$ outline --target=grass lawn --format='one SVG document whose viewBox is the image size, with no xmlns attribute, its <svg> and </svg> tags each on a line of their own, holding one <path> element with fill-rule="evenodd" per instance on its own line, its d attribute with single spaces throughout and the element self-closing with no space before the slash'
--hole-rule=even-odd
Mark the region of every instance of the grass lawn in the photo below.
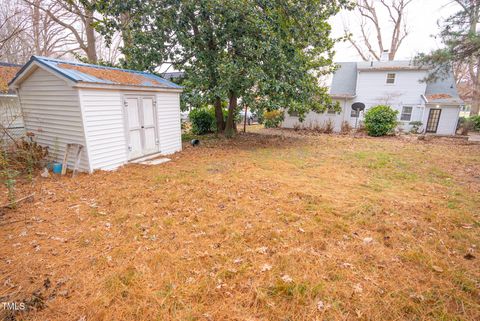
<svg viewBox="0 0 480 321">
<path fill-rule="evenodd" d="M 187 146 L 168 163 L 152 167 L 130 165 L 113 172 L 101 172 L 72 179 L 68 177 L 37 178 L 34 186 L 19 184 L 19 196 L 34 191 L 36 199 L 0 216 L 0 302 L 25 302 L 30 310 L 15 314 L 0 310 L 6 320 L 173 320 L 480 320 L 480 145 L 465 145 L 439 140 L 428 142 L 395 138 L 358 138 L 322 135 L 313 137 L 292 135 L 272 136 L 261 131 L 231 140 L 205 139 L 197 149 Z"/>
</svg>

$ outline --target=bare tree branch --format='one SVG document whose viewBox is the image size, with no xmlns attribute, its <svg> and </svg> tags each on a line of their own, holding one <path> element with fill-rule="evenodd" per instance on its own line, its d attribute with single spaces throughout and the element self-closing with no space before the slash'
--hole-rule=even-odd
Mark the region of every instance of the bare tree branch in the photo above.
<svg viewBox="0 0 480 321">
<path fill-rule="evenodd" d="M 362 59 L 366 61 L 371 57 L 376 60 L 380 60 L 383 52 L 387 49 L 389 52 L 389 60 L 394 60 L 397 52 L 404 40 L 409 34 L 405 18 L 407 6 L 414 0 L 357 0 L 356 12 L 360 18 L 359 31 L 361 42 L 352 36 L 347 38 L 359 54 Z M 389 48 L 385 45 L 383 29 L 389 25 L 392 25 Z M 385 10 L 388 17 L 387 25 L 384 21 L 380 20 L 381 14 L 377 11 L 381 9 Z M 345 34 L 347 35 L 352 33 L 346 27 Z M 372 36 L 369 31 L 372 27 L 374 31 Z M 379 49 L 374 49 L 375 46 Z M 374 42 L 372 38 L 376 39 Z"/>
<path fill-rule="evenodd" d="M 54 22 L 70 32 L 73 35 L 82 51 L 84 51 L 89 61 L 97 62 L 98 58 L 97 56 L 96 39 L 94 28 L 93 29 L 94 15 L 92 11 L 73 1 L 67 3 L 61 0 L 55 0 L 52 2 L 55 6 L 42 6 L 39 0 L 24 0 L 25 2 L 38 9 L 46 13 Z M 71 14 L 69 19 L 63 19 L 59 17 L 54 10 L 56 8 L 60 8 Z M 75 22 L 79 20 L 82 25 L 82 29 L 79 31 Z"/>
</svg>

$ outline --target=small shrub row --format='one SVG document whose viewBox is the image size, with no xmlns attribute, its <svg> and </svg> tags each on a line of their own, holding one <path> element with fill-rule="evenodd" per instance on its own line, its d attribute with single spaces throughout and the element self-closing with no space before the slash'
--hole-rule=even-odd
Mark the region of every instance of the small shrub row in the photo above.
<svg viewBox="0 0 480 321">
<path fill-rule="evenodd" d="M 263 113 L 263 121 L 265 128 L 275 128 L 279 127 L 281 123 L 284 119 L 284 116 L 283 111 L 279 110 L 275 110 L 271 111 L 267 111 Z"/>
<path fill-rule="evenodd" d="M 480 131 L 480 115 L 475 115 L 477 116 L 471 116 L 468 120 L 472 122 L 473 124 L 473 129 L 477 131 Z"/>
<path fill-rule="evenodd" d="M 212 114 L 211 108 L 197 108 L 192 110 L 189 114 L 191 125 L 191 129 L 192 133 L 198 135 L 202 135 L 214 132 L 216 127 L 216 121 L 214 111 Z"/>
<path fill-rule="evenodd" d="M 191 125 L 191 132 L 196 135 L 202 135 L 215 132 L 217 131 L 217 126 L 216 122 L 215 109 L 212 105 L 207 107 L 195 108 L 189 113 L 189 117 Z M 222 109 L 224 122 L 226 122 L 228 115 L 228 110 Z M 238 122 L 240 118 L 240 114 L 237 114 L 234 120 L 236 122 Z"/>
<path fill-rule="evenodd" d="M 480 115 L 475 115 L 477 116 L 472 116 L 468 118 L 464 117 L 460 117 L 457 125 L 457 129 L 460 133 L 462 135 L 468 135 L 469 132 L 473 130 L 478 131 L 480 131 Z"/>
</svg>

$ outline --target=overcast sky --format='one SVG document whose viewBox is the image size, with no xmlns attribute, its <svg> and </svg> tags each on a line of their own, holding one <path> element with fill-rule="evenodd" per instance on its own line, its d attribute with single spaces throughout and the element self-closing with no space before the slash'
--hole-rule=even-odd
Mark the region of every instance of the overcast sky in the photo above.
<svg viewBox="0 0 480 321">
<path fill-rule="evenodd" d="M 436 22 L 441 18 L 445 18 L 458 11 L 458 7 L 454 4 L 452 4 L 452 0 L 414 0 L 407 8 L 407 22 L 409 27 L 410 33 L 401 46 L 395 58 L 396 60 L 403 59 L 407 60 L 413 57 L 419 52 L 427 52 L 441 46 L 441 42 L 430 36 L 439 34 L 439 28 Z M 332 19 L 333 36 L 337 37 L 343 35 L 344 31 L 344 23 L 350 26 L 353 33 L 358 27 L 358 18 L 355 12 L 342 12 Z M 335 61 L 361 61 L 360 57 L 350 43 L 346 42 L 336 44 L 336 54 Z M 379 12 L 385 20 L 383 21 L 386 25 L 388 16 L 386 12 Z M 384 38 L 391 35 L 391 30 L 386 29 L 383 33 Z"/>
</svg>

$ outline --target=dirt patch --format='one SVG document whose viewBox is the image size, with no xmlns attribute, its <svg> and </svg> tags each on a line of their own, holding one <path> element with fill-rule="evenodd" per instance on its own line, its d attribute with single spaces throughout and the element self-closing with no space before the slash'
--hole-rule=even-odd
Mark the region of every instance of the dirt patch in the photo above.
<svg viewBox="0 0 480 321">
<path fill-rule="evenodd" d="M 478 320 L 480 316 L 478 301 L 480 276 L 478 267 L 480 239 L 480 146 L 414 142 L 397 139 L 360 139 L 330 135 L 308 137 L 248 134 L 234 140 L 204 139 L 198 148 L 185 145 L 184 151 L 173 156 L 171 162 L 157 166 L 130 165 L 113 172 L 98 172 L 73 179 L 66 177 L 36 178 L 34 188 L 26 184 L 19 187 L 19 193 L 36 193 L 35 201 L 8 212 L 0 220 L 0 296 L 3 302 L 30 302 L 33 308 L 15 313 L 14 318 L 28 320 L 319 320 L 369 319 Z"/>
</svg>

